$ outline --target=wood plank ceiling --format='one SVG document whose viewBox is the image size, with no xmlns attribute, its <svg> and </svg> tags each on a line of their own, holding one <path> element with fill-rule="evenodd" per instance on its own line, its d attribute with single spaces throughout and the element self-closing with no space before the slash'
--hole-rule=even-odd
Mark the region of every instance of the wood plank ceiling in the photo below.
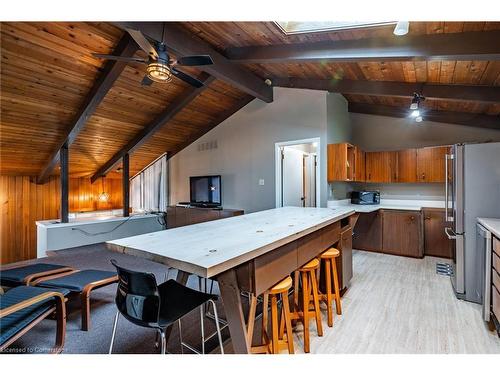
<svg viewBox="0 0 500 375">
<path fill-rule="evenodd" d="M 105 61 L 92 57 L 92 53 L 111 53 L 123 34 L 122 30 L 110 23 L 87 23 L 58 22 L 54 23 L 1 23 L 1 93 L 0 164 L 1 174 L 20 175 L 38 175 L 55 149 L 103 68 Z M 75 176 L 89 176 L 94 173 L 189 87 L 182 81 L 175 79 L 167 85 L 140 86 L 145 72 L 145 65 L 130 64 L 125 69 L 88 121 L 70 148 L 70 175 Z M 433 60 L 429 61 L 388 61 L 240 64 L 263 79 L 271 77 L 293 77 L 315 79 L 339 79 L 500 86 L 500 61 L 447 61 Z M 220 115 L 246 98 L 247 94 L 221 80 L 217 79 L 130 156 L 131 175 L 135 173 L 166 151 L 175 151 L 211 127 Z M 285 36 L 272 22 L 184 22 L 176 24 L 183 30 L 195 35 L 223 54 L 228 48 L 250 46 L 359 39 L 378 37 L 392 37 L 393 26 L 370 29 Z M 418 35 L 475 31 L 500 30 L 500 22 L 435 22 L 429 23 L 415 22 L 410 25 L 410 35 Z M 425 100 L 425 107 L 436 110 L 478 113 L 492 115 L 500 115 L 500 103 L 439 100 Z M 345 96 L 349 102 L 378 104 L 403 108 L 408 106 L 408 100 L 398 97 L 350 94 Z M 197 75 L 202 71 L 190 68 L 189 73 Z M 144 56 L 141 51 L 136 56 Z"/>
</svg>

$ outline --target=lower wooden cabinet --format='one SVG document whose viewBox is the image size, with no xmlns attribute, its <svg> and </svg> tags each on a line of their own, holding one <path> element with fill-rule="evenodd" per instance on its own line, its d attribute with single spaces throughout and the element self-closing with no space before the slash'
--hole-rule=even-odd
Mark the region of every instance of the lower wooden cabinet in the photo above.
<svg viewBox="0 0 500 375">
<path fill-rule="evenodd" d="M 444 209 L 438 208 L 423 208 L 424 230 L 424 255 L 446 258 L 452 258 L 452 248 L 453 242 L 445 235 L 444 230 L 446 225 L 445 218 L 445 213 Z"/>
<path fill-rule="evenodd" d="M 371 213 L 361 213 L 354 228 L 353 248 L 363 250 L 381 252 L 382 250 L 382 216 L 379 210 Z"/>
<path fill-rule="evenodd" d="M 386 210 L 382 209 L 371 213 L 365 213 L 361 214 L 354 229 L 354 235 L 353 248 L 357 249 L 411 257 L 423 257 L 422 215 L 420 211 L 392 210 Z"/>
<path fill-rule="evenodd" d="M 383 239 L 382 252 L 389 254 L 416 257 L 423 257 L 422 234 L 422 217 L 420 211 L 382 210 L 382 237 Z"/>
</svg>

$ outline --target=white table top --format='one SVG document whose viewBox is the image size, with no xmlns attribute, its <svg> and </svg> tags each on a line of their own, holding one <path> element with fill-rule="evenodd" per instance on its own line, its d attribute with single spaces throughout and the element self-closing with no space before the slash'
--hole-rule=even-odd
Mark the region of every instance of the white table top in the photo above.
<svg viewBox="0 0 500 375">
<path fill-rule="evenodd" d="M 350 215 L 355 212 L 349 208 L 312 208 L 284 207 L 213 221 L 196 224 L 107 242 L 111 250 L 117 251 L 162 263 L 180 270 L 206 277 L 211 277 L 243 263 Z"/>
<path fill-rule="evenodd" d="M 498 218 L 477 218 L 477 221 L 493 234 L 496 237 L 500 239 L 500 219 Z"/>
</svg>

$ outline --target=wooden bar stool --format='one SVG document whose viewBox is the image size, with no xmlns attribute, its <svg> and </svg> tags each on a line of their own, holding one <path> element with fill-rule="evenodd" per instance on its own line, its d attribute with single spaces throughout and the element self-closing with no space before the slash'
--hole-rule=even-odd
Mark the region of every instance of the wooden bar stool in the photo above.
<svg viewBox="0 0 500 375">
<path fill-rule="evenodd" d="M 251 353 L 260 353 L 279 354 L 280 350 L 288 348 L 289 354 L 294 354 L 293 339 L 290 311 L 290 306 L 288 296 L 289 291 L 292 286 L 292 280 L 290 275 L 275 285 L 263 294 L 262 333 L 262 345 L 252 346 Z M 253 328 L 255 317 L 255 308 L 252 300 L 250 311 L 248 339 L 251 344 L 252 338 L 252 332 L 250 332 L 250 327 Z M 268 316 L 269 296 L 271 303 L 271 336 L 268 332 Z M 278 312 L 278 297 L 281 297 L 282 305 L 281 319 L 279 319 Z M 285 335 L 279 335 L 280 323 L 286 328 L 286 338 L 282 337 Z"/>
<path fill-rule="evenodd" d="M 320 266 L 319 259 L 315 258 L 297 270 L 294 275 L 295 280 L 294 291 L 294 310 L 291 314 L 291 321 L 298 320 L 302 322 L 304 329 L 304 352 L 310 352 L 310 339 L 309 320 L 315 318 L 318 336 L 323 336 L 318 287 L 316 272 Z M 302 289 L 302 302 L 300 307 L 299 300 L 299 278 L 300 278 Z M 311 294 L 312 292 L 312 299 L 313 305 L 310 310 Z M 280 333 L 282 332 L 284 327 L 280 327 Z"/>
<path fill-rule="evenodd" d="M 336 309 L 337 314 L 342 315 L 340 295 L 338 275 L 336 264 L 336 258 L 340 256 L 340 251 L 337 249 L 332 247 L 326 251 L 321 254 L 320 258 L 324 264 L 325 272 L 326 294 L 320 294 L 320 300 L 325 301 L 327 305 L 327 318 L 328 326 L 332 328 L 333 324 L 332 299 L 335 299 Z M 332 293 L 332 273 L 333 275 L 333 281 L 334 293 Z"/>
</svg>

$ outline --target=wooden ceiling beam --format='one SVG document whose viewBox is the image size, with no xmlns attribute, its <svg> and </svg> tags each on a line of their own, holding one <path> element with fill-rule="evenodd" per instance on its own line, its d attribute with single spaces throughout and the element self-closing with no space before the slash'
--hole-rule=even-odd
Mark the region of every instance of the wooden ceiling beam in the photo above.
<svg viewBox="0 0 500 375">
<path fill-rule="evenodd" d="M 500 116 L 496 115 L 489 115 L 466 112 L 455 112 L 423 109 L 421 110 L 424 121 L 429 121 L 446 123 L 462 125 L 480 128 L 484 128 L 500 130 Z M 348 108 L 349 112 L 376 115 L 402 118 L 409 117 L 409 108 L 404 108 L 391 106 L 352 102 L 348 102 Z"/>
<path fill-rule="evenodd" d="M 387 81 L 342 80 L 314 79 L 289 77 L 291 78 L 272 78 L 273 86 L 304 89 L 320 90 L 345 94 L 368 95 L 400 97 L 410 98 L 416 92 L 430 99 L 439 99 L 463 101 L 496 102 L 500 102 L 500 87 L 488 86 L 434 84 L 430 83 L 411 83 Z"/>
<path fill-rule="evenodd" d="M 167 158 L 169 159 L 176 154 L 194 142 L 205 134 L 230 117 L 248 104 L 255 99 L 252 95 L 247 95 L 239 100 L 233 105 L 221 113 L 212 121 L 205 127 L 204 127 L 198 132 L 193 135 L 181 144 L 174 150 L 167 153 Z"/>
<path fill-rule="evenodd" d="M 100 177 L 104 176 L 118 164 L 126 154 L 131 153 L 142 145 L 157 131 L 161 128 L 178 113 L 188 105 L 210 85 L 216 78 L 206 73 L 202 73 L 199 78 L 204 84 L 203 86 L 198 88 L 194 87 L 189 88 L 172 102 L 162 113 L 146 126 L 132 139 L 123 147 L 117 152 L 103 165 L 95 172 L 91 178 L 92 183 L 96 181 Z"/>
<path fill-rule="evenodd" d="M 241 63 L 275 63 L 298 62 L 325 62 L 329 61 L 342 62 L 377 61 L 438 60 L 500 60 L 500 30 L 493 31 L 452 33 L 382 38 L 371 38 L 351 40 L 325 41 L 310 43 L 287 44 L 264 46 L 233 47 L 226 50 L 226 55 L 230 61 Z"/>
<path fill-rule="evenodd" d="M 105 64 L 103 69 L 84 101 L 71 125 L 67 128 L 63 138 L 58 146 L 53 152 L 37 178 L 37 183 L 42 184 L 46 182 L 50 176 L 53 170 L 60 160 L 60 151 L 63 146 L 69 147 L 74 141 L 85 125 L 87 121 L 93 114 L 103 99 L 127 65 L 125 62 L 119 61 L 108 60 Z M 118 56 L 129 57 L 133 56 L 138 49 L 137 43 L 127 34 L 124 35 L 114 50 L 113 54 Z"/>
<path fill-rule="evenodd" d="M 259 77 L 252 72 L 242 67 L 232 63 L 224 56 L 213 48 L 210 44 L 191 34 L 183 30 L 172 22 L 119 22 L 115 24 L 121 28 L 128 27 L 141 31 L 145 35 L 157 41 L 163 41 L 166 45 L 169 51 L 179 56 L 183 56 L 200 54 L 205 55 L 210 55 L 215 64 L 211 65 L 201 66 L 198 68 L 221 80 L 225 81 L 235 87 L 246 93 L 269 103 L 273 101 L 273 88 L 265 84 L 264 80 Z"/>
</svg>

